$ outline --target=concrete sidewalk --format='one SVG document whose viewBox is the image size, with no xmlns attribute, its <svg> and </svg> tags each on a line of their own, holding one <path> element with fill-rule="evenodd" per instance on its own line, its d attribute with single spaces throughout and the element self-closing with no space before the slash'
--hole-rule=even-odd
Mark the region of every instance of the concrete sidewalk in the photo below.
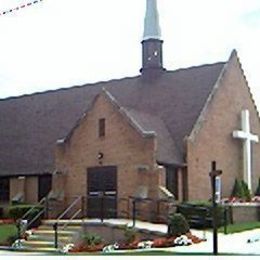
<svg viewBox="0 0 260 260">
<path fill-rule="evenodd" d="M 250 243 L 246 242 L 251 238 L 260 237 L 260 229 L 254 229 L 256 230 L 246 231 L 242 232 L 233 234 L 225 235 L 221 233 L 218 234 L 218 249 L 219 253 L 236 254 L 245 254 L 260 255 L 260 241 Z M 213 237 L 212 232 L 208 231 L 205 232 L 198 230 L 191 229 L 191 233 L 201 238 L 206 238 L 207 240 L 206 242 L 202 242 L 198 244 L 194 244 L 189 246 L 181 246 L 169 248 L 162 249 L 162 250 L 169 251 L 187 253 L 213 253 Z M 154 224 L 146 222 L 140 221 L 136 221 L 136 228 L 142 228 L 167 233 L 167 225 L 161 224 Z M 125 224 L 132 225 L 132 221 L 128 220 L 116 220 L 105 220 L 104 222 L 112 223 L 117 224 Z"/>
</svg>

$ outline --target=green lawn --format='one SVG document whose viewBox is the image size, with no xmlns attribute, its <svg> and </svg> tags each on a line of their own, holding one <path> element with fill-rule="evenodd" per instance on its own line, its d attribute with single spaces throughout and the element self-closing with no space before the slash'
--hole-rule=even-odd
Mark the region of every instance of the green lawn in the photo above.
<svg viewBox="0 0 260 260">
<path fill-rule="evenodd" d="M 0 245 L 6 243 L 8 239 L 9 238 L 16 235 L 17 233 L 17 229 L 15 225 L 11 224 L 2 224 L 4 225 L 0 225 Z"/>
<path fill-rule="evenodd" d="M 227 226 L 227 234 L 230 234 L 240 232 L 251 230 L 255 229 L 260 228 L 260 222 L 247 222 L 243 223 L 231 224 Z M 219 232 L 224 233 L 224 227 L 221 227 L 219 230 Z"/>
<path fill-rule="evenodd" d="M 182 252 L 178 252 L 159 250 L 152 250 L 150 251 L 146 250 L 148 251 L 143 251 L 135 252 L 137 251 L 129 252 L 118 252 L 104 253 L 100 252 L 96 253 L 77 253 L 69 254 L 67 255 L 80 256 L 125 256 L 150 256 L 148 255 L 153 256 L 168 256 L 172 255 L 179 256 L 207 256 L 212 255 L 212 253 L 202 252 L 198 252 L 194 253 L 190 252 L 188 253 Z M 219 253 L 220 256 L 231 256 L 238 255 L 240 254 L 223 253 Z"/>
</svg>

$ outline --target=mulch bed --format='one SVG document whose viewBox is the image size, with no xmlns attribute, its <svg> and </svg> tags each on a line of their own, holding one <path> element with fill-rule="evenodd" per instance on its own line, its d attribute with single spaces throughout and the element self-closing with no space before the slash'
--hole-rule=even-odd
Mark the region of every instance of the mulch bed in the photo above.
<svg viewBox="0 0 260 260">
<path fill-rule="evenodd" d="M 87 252 L 99 252 L 103 250 L 103 249 L 106 245 L 103 244 L 91 246 L 81 244 L 79 245 L 74 247 L 73 249 L 69 250 L 70 253 Z M 164 248 L 176 246 L 174 242 L 177 237 L 166 237 L 164 238 L 157 238 L 153 240 L 153 243 L 152 248 Z M 119 244 L 117 249 L 115 250 L 130 250 L 139 249 L 138 244 L 142 241 L 138 240 L 136 240 L 132 242 L 127 244 L 128 243 L 123 243 Z M 197 237 L 197 236 L 190 234 L 192 233 L 188 233 L 186 234 L 187 238 L 191 240 L 193 244 L 197 244 L 204 241 L 204 240 Z"/>
</svg>

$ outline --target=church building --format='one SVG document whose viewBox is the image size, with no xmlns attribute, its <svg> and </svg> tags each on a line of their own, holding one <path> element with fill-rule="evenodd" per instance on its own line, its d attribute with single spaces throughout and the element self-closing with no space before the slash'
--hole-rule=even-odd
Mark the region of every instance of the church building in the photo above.
<svg viewBox="0 0 260 260">
<path fill-rule="evenodd" d="M 136 76 L 34 94 L 8 98 L 0 100 L 0 204 L 16 201 L 27 203 L 35 203 L 48 195 L 66 205 L 77 196 L 87 197 L 86 210 L 88 216 L 95 216 L 93 210 L 96 204 L 95 197 L 101 195 L 118 199 L 107 203 L 116 210 L 120 208 L 123 200 L 132 197 L 139 197 L 143 199 L 163 199 L 172 198 L 177 202 L 197 200 L 209 200 L 211 196 L 211 188 L 209 175 L 212 160 L 217 162 L 217 168 L 222 169 L 222 174 L 218 179 L 218 193 L 222 198 L 230 196 L 236 179 L 244 179 L 253 195 L 260 176 L 260 118 L 236 51 L 234 50 L 227 61 L 169 71 L 163 64 L 163 42 L 161 34 L 156 0 L 147 0 L 142 47 L 142 65 L 140 73 Z"/>
</svg>

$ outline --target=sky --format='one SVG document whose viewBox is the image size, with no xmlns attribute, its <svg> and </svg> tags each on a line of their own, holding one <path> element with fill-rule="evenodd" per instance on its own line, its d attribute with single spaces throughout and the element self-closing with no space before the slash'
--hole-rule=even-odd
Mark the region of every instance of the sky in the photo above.
<svg viewBox="0 0 260 260">
<path fill-rule="evenodd" d="M 40 92 L 47 90 L 125 77 L 138 75 L 141 64 L 141 44 L 146 0 L 44 0 L 39 3 L 12 13 L 0 16 L 0 98 Z M 260 0 L 158 0 L 158 5 L 162 35 L 164 42 L 164 67 L 171 70 L 228 60 L 232 50 L 236 49 L 255 101 L 260 109 Z M 33 1 L 31 0 L 0 0 L 0 12 Z"/>
</svg>

